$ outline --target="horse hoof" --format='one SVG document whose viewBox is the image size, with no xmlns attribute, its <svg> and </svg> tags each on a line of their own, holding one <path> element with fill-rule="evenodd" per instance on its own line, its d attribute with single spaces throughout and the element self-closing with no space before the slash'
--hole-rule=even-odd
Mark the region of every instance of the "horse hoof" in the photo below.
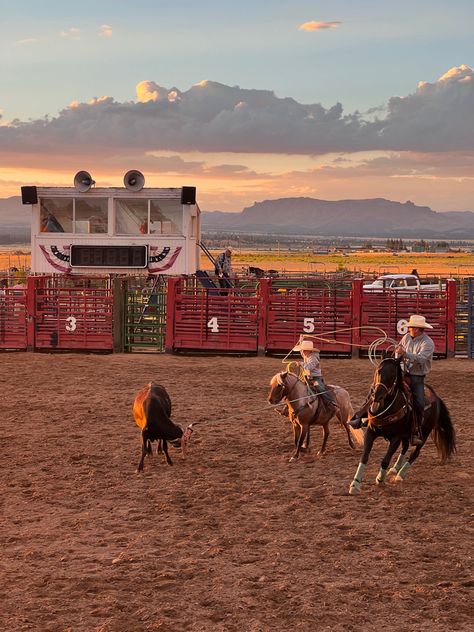
<svg viewBox="0 0 474 632">
<path fill-rule="evenodd" d="M 352 495 L 356 495 L 360 494 L 361 488 L 360 483 L 353 481 L 350 486 L 349 490 L 349 494 Z"/>
<path fill-rule="evenodd" d="M 375 480 L 376 484 L 379 485 L 383 485 L 385 484 L 385 480 L 381 479 L 378 475 Z"/>
<path fill-rule="evenodd" d="M 398 482 L 404 482 L 404 478 L 397 473 L 396 478 L 395 476 L 395 481 Z"/>
<path fill-rule="evenodd" d="M 291 463 L 295 461 L 296 461 L 296 457 L 292 456 L 289 460 L 288 462 Z"/>
<path fill-rule="evenodd" d="M 392 467 L 388 472 L 389 477 L 390 476 L 395 476 L 395 478 L 398 474 L 398 470 Z"/>
</svg>

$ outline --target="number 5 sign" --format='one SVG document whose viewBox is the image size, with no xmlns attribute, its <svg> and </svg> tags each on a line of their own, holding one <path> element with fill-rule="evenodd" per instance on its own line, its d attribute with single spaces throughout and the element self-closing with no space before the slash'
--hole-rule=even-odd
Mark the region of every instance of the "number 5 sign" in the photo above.
<svg viewBox="0 0 474 632">
<path fill-rule="evenodd" d="M 397 323 L 397 332 L 402 335 L 406 334 L 408 331 L 408 321 L 405 319 L 400 319 Z"/>
</svg>

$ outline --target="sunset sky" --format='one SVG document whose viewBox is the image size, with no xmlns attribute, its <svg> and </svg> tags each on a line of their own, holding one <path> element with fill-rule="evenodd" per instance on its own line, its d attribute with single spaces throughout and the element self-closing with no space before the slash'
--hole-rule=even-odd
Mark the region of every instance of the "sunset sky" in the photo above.
<svg viewBox="0 0 474 632">
<path fill-rule="evenodd" d="M 99 186 L 121 186 L 124 172 L 133 168 L 144 172 L 147 186 L 197 186 L 201 209 L 236 211 L 263 199 L 303 196 L 330 199 L 381 197 L 431 206 L 435 210 L 474 210 L 474 2 L 470 0 L 339 0 L 305 1 L 147 0 L 83 0 L 79 3 L 50 0 L 0 0 L 0 198 L 19 194 L 20 185 L 70 186 L 76 170 L 88 169 Z"/>
</svg>

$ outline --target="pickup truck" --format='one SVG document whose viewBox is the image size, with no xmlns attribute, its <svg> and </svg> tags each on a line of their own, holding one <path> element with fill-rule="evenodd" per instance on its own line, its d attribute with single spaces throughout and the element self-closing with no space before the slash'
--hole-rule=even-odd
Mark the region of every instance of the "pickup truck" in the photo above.
<svg viewBox="0 0 474 632">
<path fill-rule="evenodd" d="M 439 292 L 445 290 L 445 284 L 437 283 L 423 283 L 416 275 L 406 274 L 387 274 L 379 277 L 374 281 L 372 283 L 363 285 L 363 290 L 366 291 L 381 292 L 386 289 L 398 291 L 424 291 Z"/>
</svg>

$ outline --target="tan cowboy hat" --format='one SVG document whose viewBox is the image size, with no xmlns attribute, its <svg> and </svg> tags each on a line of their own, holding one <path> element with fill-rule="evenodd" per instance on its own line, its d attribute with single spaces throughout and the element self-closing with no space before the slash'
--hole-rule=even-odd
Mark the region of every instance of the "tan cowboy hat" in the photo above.
<svg viewBox="0 0 474 632">
<path fill-rule="evenodd" d="M 297 343 L 297 344 L 294 348 L 295 351 L 313 351 L 317 352 L 321 351 L 318 348 L 314 347 L 313 341 L 311 340 L 302 340 Z"/>
<path fill-rule="evenodd" d="M 424 329 L 425 328 L 429 329 L 433 329 L 433 326 L 427 323 L 425 317 L 421 315 L 411 315 L 407 324 L 407 327 L 420 328 Z"/>
<path fill-rule="evenodd" d="M 233 247 L 229 245 L 230 246 L 226 246 L 225 250 L 227 251 L 225 252 L 229 252 L 232 253 L 233 251 Z"/>
</svg>

